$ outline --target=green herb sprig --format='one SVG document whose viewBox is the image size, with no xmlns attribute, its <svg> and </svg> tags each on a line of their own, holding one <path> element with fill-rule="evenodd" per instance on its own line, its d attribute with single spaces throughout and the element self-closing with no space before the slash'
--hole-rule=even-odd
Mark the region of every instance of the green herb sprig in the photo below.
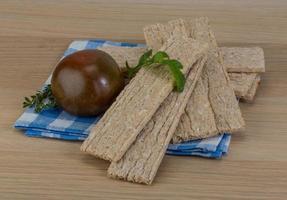
<svg viewBox="0 0 287 200">
<path fill-rule="evenodd" d="M 36 94 L 31 96 L 32 97 L 25 97 L 24 100 L 23 104 L 23 108 L 30 107 L 35 107 L 34 110 L 38 113 L 46 109 L 55 108 L 57 107 L 57 105 L 51 89 L 51 85 L 50 84 L 46 86 L 45 86 L 43 90 L 39 90 Z"/>
<path fill-rule="evenodd" d="M 166 52 L 160 51 L 152 55 L 152 50 L 149 50 L 142 55 L 139 60 L 138 64 L 134 67 L 129 66 L 128 62 L 126 62 L 127 74 L 127 78 L 131 79 L 142 67 L 147 67 L 153 65 L 156 67 L 167 66 L 170 72 L 174 79 L 175 83 L 175 88 L 178 92 L 182 92 L 184 88 L 185 82 L 185 77 L 181 71 L 183 67 L 179 61 L 174 59 L 170 59 Z M 34 111 L 38 113 L 44 110 L 58 107 L 58 106 L 52 92 L 50 83 L 49 85 L 45 86 L 43 90 L 39 90 L 36 94 L 29 97 L 24 97 L 23 108 L 30 107 L 34 107 Z"/>
<path fill-rule="evenodd" d="M 153 55 L 152 54 L 152 50 L 150 50 L 146 52 L 140 57 L 138 64 L 134 67 L 130 67 L 127 61 L 126 60 L 127 76 L 130 79 L 135 76 L 136 73 L 143 67 L 152 66 L 150 65 L 161 66 L 167 66 L 170 72 L 174 79 L 175 83 L 175 88 L 178 92 L 182 92 L 184 88 L 185 82 L 185 77 L 181 71 L 183 67 L 183 66 L 179 61 L 174 59 L 170 59 L 167 53 L 162 51 L 159 51 Z"/>
</svg>

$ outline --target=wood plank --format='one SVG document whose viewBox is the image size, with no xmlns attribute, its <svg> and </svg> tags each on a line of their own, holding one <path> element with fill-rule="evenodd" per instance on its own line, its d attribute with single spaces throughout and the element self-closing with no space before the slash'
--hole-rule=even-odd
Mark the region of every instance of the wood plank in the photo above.
<svg viewBox="0 0 287 200">
<path fill-rule="evenodd" d="M 16 0 L 5 0 L 0 2 L 0 12 L 1 36 L 25 36 L 57 38 L 100 38 L 116 40 L 143 41 L 143 36 L 142 29 L 145 25 L 152 24 L 159 22 L 163 23 L 176 18 L 192 18 L 200 16 L 207 16 L 212 20 L 211 23 L 217 37 L 218 41 L 225 42 L 267 43 L 286 44 L 287 40 L 286 36 L 287 28 L 285 23 L 287 2 L 283 0 L 276 0 L 276 2 L 266 0 L 260 1 L 256 1 L 218 0 L 215 2 L 212 0 L 193 2 L 166 0 L 158 3 L 148 0 L 131 2 L 130 0 L 112 0 L 108 3 L 104 0 L 97 0 L 82 2 L 82 0 L 62 0 L 60 4 L 54 0 L 48 2 L 33 0 L 26 0 L 25 4 L 21 4 Z"/>
</svg>

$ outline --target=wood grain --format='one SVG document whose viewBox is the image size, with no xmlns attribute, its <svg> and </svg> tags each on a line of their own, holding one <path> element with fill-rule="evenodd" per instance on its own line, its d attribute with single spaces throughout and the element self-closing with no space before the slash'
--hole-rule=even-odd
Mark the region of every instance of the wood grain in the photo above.
<svg viewBox="0 0 287 200">
<path fill-rule="evenodd" d="M 282 0 L 266 1 L 268 0 L 238 1 L 234 0 L 176 1 L 169 0 L 161 1 L 144 0 L 140 1 L 124 0 L 99 1 L 85 0 L 38 1 L 34 0 L 2 0 L 0 4 L 0 156 L 0 199 L 38 199 L 172 199 L 287 199 L 287 144 L 287 67 L 287 1 Z M 196 16 L 209 16 L 216 35 L 220 44 L 231 46 L 237 45 L 244 46 L 258 45 L 264 47 L 267 71 L 263 76 L 254 104 L 240 104 L 247 124 L 247 130 L 233 137 L 229 155 L 221 160 L 214 160 L 191 157 L 181 157 L 165 156 L 154 183 L 151 187 L 112 180 L 106 177 L 108 163 L 83 154 L 79 151 L 80 143 L 26 137 L 19 131 L 13 129 L 12 124 L 22 112 L 21 103 L 23 97 L 33 93 L 44 81 L 68 44 L 75 38 L 101 38 L 134 42 L 143 41 L 142 26 L 158 21 L 162 22 L 179 17 L 187 18 Z"/>
</svg>

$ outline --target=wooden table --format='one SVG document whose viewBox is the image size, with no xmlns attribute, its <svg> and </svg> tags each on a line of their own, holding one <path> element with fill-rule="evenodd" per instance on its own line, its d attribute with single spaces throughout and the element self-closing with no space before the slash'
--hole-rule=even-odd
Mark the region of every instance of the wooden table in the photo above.
<svg viewBox="0 0 287 200">
<path fill-rule="evenodd" d="M 189 1 L 179 0 L 154 1 L 150 0 L 135 1 L 127 0 L 88 0 L 51 0 L 47 1 L 29 0 L 22 1 L 10 0 L 1 0 L 0 6 L 0 135 L 0 199 L 38 199 L 161 199 L 287 199 L 287 1 L 282 0 L 270 1 L 266 0 L 242 1 L 234 0 L 230 1 L 224 0 Z M 80 38 L 99 38 L 135 42 L 143 42 L 142 27 L 147 24 L 161 22 L 180 17 L 188 18 L 197 16 L 209 16 L 220 45 L 263 46 L 265 53 L 267 71 L 264 75 L 254 104 L 240 104 L 247 124 L 246 131 L 234 135 L 228 156 L 220 160 L 215 160 L 192 157 L 183 157 L 165 156 L 153 186 L 147 186 L 112 180 L 106 177 L 107 162 L 85 155 L 79 151 L 80 143 L 46 139 L 29 138 L 12 128 L 14 122 L 22 112 L 21 104 L 24 96 L 34 93 L 47 77 L 67 46 L 72 40 Z"/>
</svg>

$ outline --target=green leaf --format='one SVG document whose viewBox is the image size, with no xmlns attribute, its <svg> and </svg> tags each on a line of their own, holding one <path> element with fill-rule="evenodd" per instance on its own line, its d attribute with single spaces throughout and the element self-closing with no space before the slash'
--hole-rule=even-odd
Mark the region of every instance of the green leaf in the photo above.
<svg viewBox="0 0 287 200">
<path fill-rule="evenodd" d="M 152 58 L 153 62 L 156 63 L 161 63 L 165 60 L 168 60 L 169 58 L 168 54 L 166 52 L 160 51 L 155 54 L 154 55 Z"/>
<path fill-rule="evenodd" d="M 140 69 L 140 68 L 146 65 L 148 65 L 152 62 L 150 62 L 150 58 L 152 54 L 152 50 L 149 50 L 143 54 L 140 58 L 138 63 L 137 66 L 133 67 L 133 68 L 129 66 L 128 62 L 126 61 L 127 76 L 130 80 Z"/>
<path fill-rule="evenodd" d="M 126 75 L 127 73 L 127 78 L 131 78 L 133 73 L 133 71 L 131 67 L 129 66 L 128 61 L 125 62 L 127 71 Z"/>
<path fill-rule="evenodd" d="M 158 66 L 159 67 L 163 64 L 168 66 L 168 68 L 172 75 L 175 81 L 175 86 L 176 90 L 180 92 L 183 91 L 185 83 L 185 78 L 181 70 L 184 66 L 177 60 L 173 59 L 169 59 L 169 57 L 167 53 L 163 51 L 160 51 L 156 53 L 151 57 L 152 53 L 152 50 L 148 50 L 150 51 L 145 52 L 140 58 L 137 66 L 131 68 L 126 61 L 127 75 L 128 78 L 132 78 L 142 67 L 154 67 Z"/>
<path fill-rule="evenodd" d="M 137 66 L 141 66 L 147 63 L 147 62 L 150 58 L 152 54 L 152 50 L 153 49 L 149 50 L 143 54 L 140 58 Z"/>
<path fill-rule="evenodd" d="M 133 68 L 128 68 L 127 70 L 127 74 L 129 79 L 133 78 L 138 71 L 139 71 L 142 66 L 138 65 L 140 66 L 137 66 Z"/>
<path fill-rule="evenodd" d="M 125 64 L 127 69 L 131 69 L 128 63 L 128 61 L 126 61 Z"/>
<path fill-rule="evenodd" d="M 184 90 L 185 82 L 185 77 L 182 72 L 181 72 L 179 67 L 172 62 L 169 61 L 171 60 L 167 60 L 162 63 L 166 65 L 167 65 L 169 70 L 171 73 L 174 79 L 175 83 L 175 87 L 178 92 L 182 92 Z"/>
<path fill-rule="evenodd" d="M 167 61 L 171 64 L 169 65 L 172 65 L 179 68 L 180 70 L 181 68 L 182 70 L 183 66 L 178 60 L 172 59 Z"/>
</svg>

